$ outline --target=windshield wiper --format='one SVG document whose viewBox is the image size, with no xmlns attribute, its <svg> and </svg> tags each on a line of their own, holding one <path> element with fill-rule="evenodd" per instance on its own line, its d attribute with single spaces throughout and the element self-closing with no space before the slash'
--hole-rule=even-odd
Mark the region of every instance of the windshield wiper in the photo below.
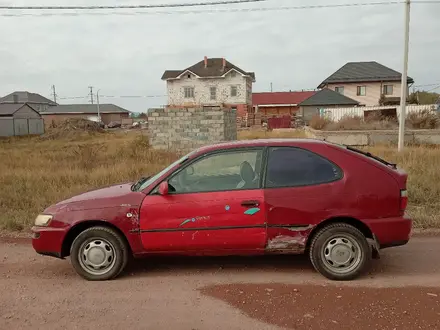
<svg viewBox="0 0 440 330">
<path fill-rule="evenodd" d="M 139 187 L 151 177 L 152 176 L 147 176 L 149 177 L 141 177 L 136 183 L 132 184 L 131 189 L 133 191 L 137 191 Z"/>
<path fill-rule="evenodd" d="M 393 169 L 397 169 L 397 164 L 393 163 L 391 163 L 379 157 L 374 155 L 369 152 L 366 152 L 350 146 L 345 145 L 346 148 L 351 151 L 359 153 L 366 156 L 374 159 L 387 166 L 389 166 L 393 168 Z"/>
</svg>

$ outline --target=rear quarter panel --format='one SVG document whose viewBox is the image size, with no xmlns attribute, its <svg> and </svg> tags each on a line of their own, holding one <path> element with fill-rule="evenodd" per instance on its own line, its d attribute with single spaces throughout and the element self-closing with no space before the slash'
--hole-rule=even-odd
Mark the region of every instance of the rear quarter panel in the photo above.
<svg viewBox="0 0 440 330">
<path fill-rule="evenodd" d="M 339 166 L 343 172 L 343 176 L 340 180 L 328 183 L 310 186 L 269 189 L 265 189 L 265 199 L 268 216 L 268 240 L 281 235 L 294 236 L 301 240 L 309 234 L 314 227 L 325 220 L 338 217 L 347 217 L 359 219 L 368 225 L 373 220 L 396 216 L 399 210 L 400 202 L 400 190 L 397 182 L 386 170 L 351 155 L 347 151 L 324 144 L 312 143 L 308 144 L 298 144 L 294 147 L 303 148 L 321 155 Z M 293 228 L 276 228 L 291 224 Z"/>
</svg>

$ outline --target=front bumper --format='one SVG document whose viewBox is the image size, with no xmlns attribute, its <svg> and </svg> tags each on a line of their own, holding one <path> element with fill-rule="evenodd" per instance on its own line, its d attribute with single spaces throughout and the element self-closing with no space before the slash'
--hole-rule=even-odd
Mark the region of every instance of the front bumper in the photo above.
<svg viewBox="0 0 440 330">
<path fill-rule="evenodd" d="M 63 258 L 62 253 L 62 244 L 67 231 L 63 228 L 40 227 L 34 226 L 32 229 L 32 245 L 35 251 L 40 254 L 59 258 Z"/>
</svg>

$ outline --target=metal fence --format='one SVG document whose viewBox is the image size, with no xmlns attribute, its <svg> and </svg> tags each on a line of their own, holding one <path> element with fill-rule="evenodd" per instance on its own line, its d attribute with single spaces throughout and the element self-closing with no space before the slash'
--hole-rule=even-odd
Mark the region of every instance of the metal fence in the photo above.
<svg viewBox="0 0 440 330">
<path fill-rule="evenodd" d="M 329 108 L 321 109 L 320 114 L 334 121 L 338 121 L 347 116 L 355 116 L 364 117 L 365 111 L 377 111 L 390 110 L 395 109 L 398 118 L 400 114 L 400 106 L 364 106 L 366 107 L 358 106 L 360 107 L 340 108 Z M 425 111 L 435 111 L 435 105 L 406 105 L 406 114 L 414 112 Z"/>
<path fill-rule="evenodd" d="M 283 116 L 282 117 L 278 117 L 268 118 L 267 120 L 269 130 L 270 129 L 291 128 L 291 116 Z"/>
<path fill-rule="evenodd" d="M 0 118 L 0 136 L 5 137 L 13 136 L 34 135 L 40 135 L 44 133 L 44 120 L 39 118 L 26 119 L 10 118 Z"/>
</svg>

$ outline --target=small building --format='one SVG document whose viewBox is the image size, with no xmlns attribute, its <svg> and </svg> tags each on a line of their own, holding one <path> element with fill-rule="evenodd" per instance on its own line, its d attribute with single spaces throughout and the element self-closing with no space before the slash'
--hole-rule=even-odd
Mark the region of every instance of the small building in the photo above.
<svg viewBox="0 0 440 330">
<path fill-rule="evenodd" d="M 12 103 L 2 103 L 0 106 L 0 136 L 5 137 L 27 135 L 39 135 L 44 133 L 44 124 L 40 114 L 30 106 L 28 104 Z"/>
<path fill-rule="evenodd" d="M 0 98 L 0 104 L 8 103 L 23 104 L 27 104 L 35 110 L 35 111 L 40 112 L 45 111 L 49 108 L 58 104 L 51 100 L 46 98 L 41 95 L 36 93 L 32 93 L 25 91 L 16 91 L 5 96 Z"/>
<path fill-rule="evenodd" d="M 47 111 L 41 112 L 43 118 L 46 126 L 59 123 L 68 119 L 95 119 L 98 115 L 98 104 L 69 104 L 67 105 L 59 105 L 49 108 Z M 99 104 L 99 114 L 103 123 L 107 125 L 111 122 L 115 122 L 122 123 L 123 119 L 129 118 L 130 111 L 113 104 Z"/>
<path fill-rule="evenodd" d="M 358 106 L 359 102 L 343 95 L 330 89 L 322 89 L 300 103 L 300 107 L 299 114 L 303 119 L 306 124 L 316 115 L 322 115 L 321 110 L 325 108 L 332 108 L 351 107 Z"/>
<path fill-rule="evenodd" d="M 171 108 L 194 107 L 206 106 L 210 107 L 215 106 L 237 109 L 237 116 L 241 117 L 252 110 L 252 85 L 255 81 L 255 73 L 246 71 L 236 66 L 223 58 L 209 58 L 205 56 L 203 60 L 189 67 L 179 70 L 166 70 L 162 76 L 162 80 L 167 81 L 167 91 L 168 99 L 167 106 Z"/>
<path fill-rule="evenodd" d="M 316 91 L 295 91 L 293 92 L 271 92 L 253 93 L 252 100 L 254 111 L 256 113 L 260 113 L 264 117 L 279 117 L 287 115 L 292 115 L 296 114 L 299 110 L 299 104 L 310 97 L 316 93 Z"/>
<path fill-rule="evenodd" d="M 379 103 L 392 104 L 399 104 L 400 100 L 401 86 L 401 73 L 396 71 L 377 62 L 372 61 L 370 62 L 351 62 L 347 63 L 326 79 L 317 87 L 320 89 L 326 88 L 337 92 L 359 102 L 360 105 L 371 106 L 381 105 Z M 409 85 L 415 82 L 410 76 L 406 79 Z"/>
</svg>

